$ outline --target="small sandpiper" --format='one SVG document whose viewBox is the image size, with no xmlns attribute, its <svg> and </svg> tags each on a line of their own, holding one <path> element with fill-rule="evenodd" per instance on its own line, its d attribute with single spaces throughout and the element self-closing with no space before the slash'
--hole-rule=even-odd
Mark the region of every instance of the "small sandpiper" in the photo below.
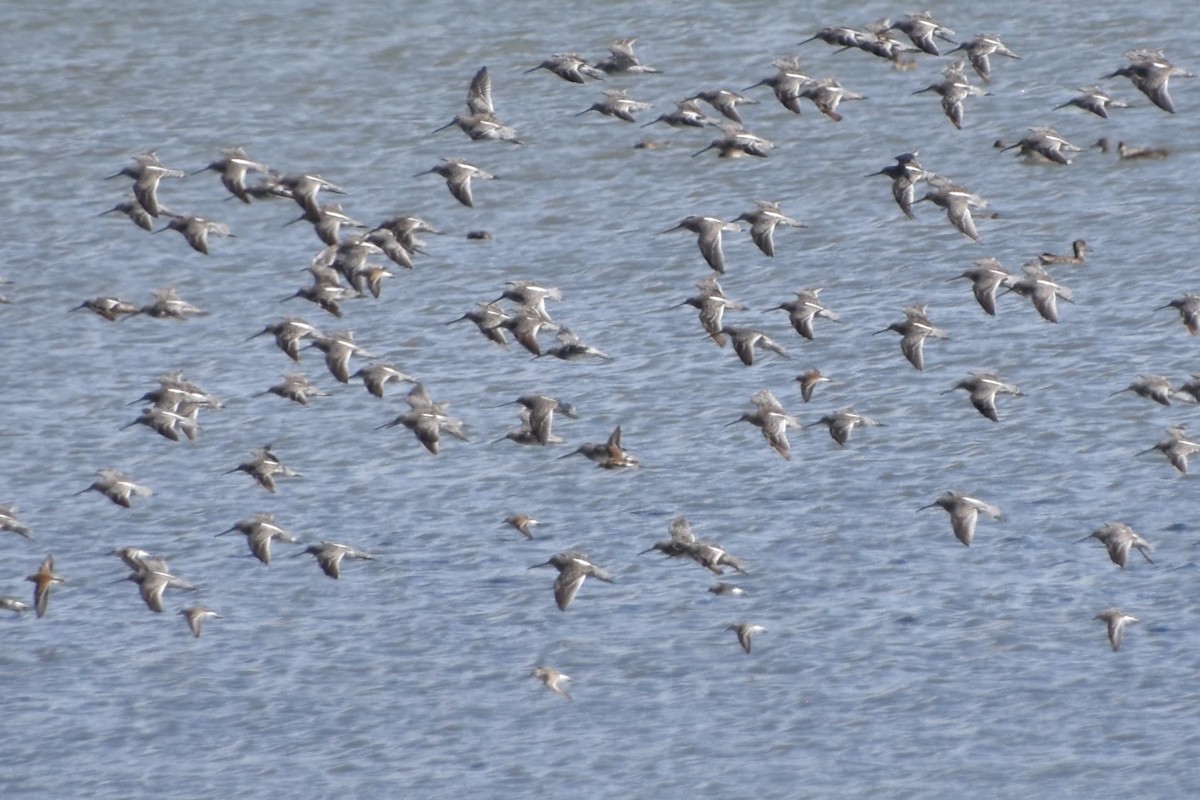
<svg viewBox="0 0 1200 800">
<path fill-rule="evenodd" d="M 802 397 L 805 403 L 810 402 L 817 387 L 822 383 L 833 383 L 832 379 L 822 374 L 819 369 L 814 367 L 809 369 L 797 376 L 793 379 L 800 384 Z"/>
<path fill-rule="evenodd" d="M 547 689 L 568 701 L 572 699 L 566 688 L 565 684 L 574 681 L 571 677 L 552 667 L 537 667 L 531 671 L 531 676 L 544 684 Z"/>
<path fill-rule="evenodd" d="M 1109 608 L 1096 615 L 1094 619 L 1105 621 L 1107 626 L 1107 634 L 1111 647 L 1114 652 L 1118 651 L 1121 643 L 1124 629 L 1128 623 L 1140 623 L 1139 619 L 1116 608 Z"/>
<path fill-rule="evenodd" d="M 7 531 L 15 533 L 27 539 L 32 540 L 31 529 L 20 521 L 17 516 L 17 509 L 15 505 L 9 504 L 0 504 L 0 531 Z"/>
<path fill-rule="evenodd" d="M 1001 519 L 1002 513 L 998 507 L 960 492 L 948 491 L 931 504 L 917 508 L 917 512 L 930 508 L 939 507 L 949 513 L 952 529 L 956 537 L 963 545 L 968 546 L 972 543 L 979 514 L 983 513 L 995 520 Z"/>
<path fill-rule="evenodd" d="M 747 622 L 740 622 L 726 626 L 726 630 L 730 630 L 735 632 L 739 643 L 746 654 L 750 654 L 752 645 L 752 637 L 760 633 L 768 631 L 765 627 Z"/>
<path fill-rule="evenodd" d="M 511 514 L 506 516 L 503 522 L 520 532 L 525 539 L 534 539 L 533 527 L 542 524 L 540 521 L 526 514 Z"/>
<path fill-rule="evenodd" d="M 190 606 L 179 611 L 179 614 L 184 617 L 190 631 L 195 638 L 200 638 L 204 621 L 209 618 L 216 619 L 222 619 L 221 615 L 211 609 L 201 606 Z"/>
<path fill-rule="evenodd" d="M 34 583 L 34 606 L 37 618 L 42 618 L 46 613 L 50 589 L 56 584 L 64 583 L 65 579 L 54 572 L 54 560 L 52 555 L 47 555 L 35 573 L 27 576 L 26 580 Z"/>
</svg>

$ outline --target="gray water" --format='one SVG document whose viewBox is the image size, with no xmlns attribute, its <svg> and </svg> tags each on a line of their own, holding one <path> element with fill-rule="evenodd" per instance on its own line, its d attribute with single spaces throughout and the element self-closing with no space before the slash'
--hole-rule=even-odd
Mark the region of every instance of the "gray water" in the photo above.
<svg viewBox="0 0 1200 800">
<path fill-rule="evenodd" d="M 836 125 L 810 108 L 795 117 L 760 87 L 745 125 L 779 145 L 768 159 L 689 158 L 715 134 L 633 126 L 594 114 L 573 118 L 612 84 L 656 105 L 645 121 L 701 88 L 752 85 L 821 25 L 860 25 L 908 10 L 894 4 L 594 3 L 541 10 L 503 0 L 430 6 L 288 2 L 263 11 L 223 10 L 204 4 L 11 4 L 0 14 L 4 253 L 0 501 L 16 503 L 37 541 L 0 537 L 0 594 L 27 595 L 26 576 L 49 551 L 68 583 L 54 590 L 46 618 L 0 618 L 5 744 L 0 750 L 0 796 L 13 797 L 698 797 L 1193 797 L 1200 791 L 1195 486 L 1157 454 L 1133 456 L 1200 411 L 1112 393 L 1147 371 L 1182 379 L 1199 368 L 1197 345 L 1163 303 L 1200 287 L 1196 269 L 1200 85 L 1174 78 L 1175 116 L 1156 109 L 1123 78 L 1102 85 L 1132 105 L 1106 120 L 1054 106 L 1121 65 L 1132 47 L 1164 47 L 1178 65 L 1199 70 L 1192 3 L 948 5 L 932 11 L 962 37 L 997 31 L 1023 60 L 994 59 L 992 96 L 971 99 L 958 132 L 922 88 L 948 60 L 923 56 L 913 72 L 814 41 L 800 48 L 804 68 L 867 95 Z M 104 181 L 146 148 L 190 172 L 233 143 L 284 172 L 315 171 L 347 189 L 346 211 L 368 224 L 405 209 L 438 224 L 415 268 L 387 282 L 382 299 L 351 300 L 340 322 L 291 295 L 319 244 L 290 201 L 237 204 L 210 172 L 162 185 L 164 204 L 229 223 L 235 235 L 202 257 L 174 233 L 150 237 L 120 216 L 95 216 L 122 198 L 127 179 Z M 333 380 L 313 351 L 300 367 L 331 394 L 303 407 L 260 393 L 294 366 L 266 338 L 244 340 L 287 312 L 355 335 L 364 347 L 415 375 L 469 424 L 472 442 L 447 441 L 435 459 L 405 429 L 373 430 L 404 410 L 402 387 L 381 400 Z M 691 213 L 735 216 L 765 197 L 809 225 L 778 232 L 776 258 L 762 257 L 745 234 L 727 235 L 725 290 L 750 308 L 726 321 L 762 327 L 791 352 L 748 368 L 704 338 L 691 309 L 673 309 L 708 272 L 689 233 L 657 234 Z M 499 350 L 467 325 L 443 325 L 517 278 L 562 287 L 551 313 L 615 360 L 577 365 Z M 1089 264 L 1055 271 L 1076 295 L 1053 326 L 1012 294 L 989 319 L 955 276 L 975 258 L 994 255 L 1010 268 L 1079 237 L 1094 247 Z M 928 203 L 906 221 L 874 171 L 916 148 L 923 164 L 982 193 L 1000 218 L 978 220 L 983 245 L 965 239 Z M 765 386 L 806 423 L 848 405 L 881 421 L 840 448 L 819 428 L 792 433 L 793 460 L 781 460 L 750 425 L 726 427 Z M 226 404 L 202 415 L 198 442 L 173 443 L 130 423 L 156 375 L 179 368 Z M 220 531 L 256 511 L 270 512 L 307 542 L 335 539 L 376 554 L 329 581 L 297 547 L 277 544 L 270 568 Z M 747 562 L 743 599 L 708 595 L 714 577 L 695 565 L 643 554 L 678 513 Z M 1041 123 L 1085 147 L 1100 137 L 1172 149 L 1165 162 L 1122 162 L 1088 149 L 1069 167 L 1028 164 L 991 146 Z M 531 66 L 563 49 L 598 58 L 611 38 L 634 33 L 643 59 L 663 72 L 576 87 Z M 147 612 L 110 550 L 131 544 L 171 556 L 174 572 L 202 587 L 197 595 L 168 592 L 166 614 Z M 546 450 L 493 441 L 517 425 L 510 399 L 537 390 L 574 402 L 581 418 L 555 423 L 568 444 Z M 456 130 L 429 133 L 462 111 L 468 80 L 488 64 L 498 113 L 528 144 L 472 143 Z M 211 313 L 184 323 L 136 317 L 116 324 L 67 308 L 104 293 L 143 303 L 166 284 Z M 565 614 L 552 603 L 553 571 L 525 568 L 575 546 L 617 575 L 613 586 L 589 580 Z M 950 488 L 976 493 L 1005 511 L 963 548 L 940 510 L 914 512 Z M 924 373 L 903 361 L 894 335 L 870 336 L 920 301 L 952 338 L 928 343 Z M 1027 395 L 1002 399 L 997 425 L 945 389 L 982 368 L 1000 371 Z M 812 285 L 842 318 L 803 342 L 771 306 Z M 459 207 L 436 176 L 411 177 L 448 156 L 462 156 L 501 177 L 475 187 L 476 209 Z M 642 469 L 615 473 L 561 455 L 620 426 Z M 1097 542 L 1072 543 L 1109 520 L 1128 522 L 1157 548 L 1117 569 Z M 264 443 L 304 475 L 267 494 L 243 474 L 223 475 Z M 154 488 L 155 495 L 125 510 L 81 489 L 109 465 Z M 1094 614 L 1113 605 L 1141 618 L 1114 654 Z M 568 704 L 528 677 L 542 663 L 574 677 Z M 223 614 L 193 640 L 175 611 L 196 601 Z M 792 378 L 811 365 L 835 377 L 806 407 Z M 748 657 L 724 626 L 743 619 L 766 626 Z M 500 523 L 517 510 L 545 521 L 532 542 Z M 633 150 L 643 133 L 674 141 L 663 150 Z"/>
</svg>

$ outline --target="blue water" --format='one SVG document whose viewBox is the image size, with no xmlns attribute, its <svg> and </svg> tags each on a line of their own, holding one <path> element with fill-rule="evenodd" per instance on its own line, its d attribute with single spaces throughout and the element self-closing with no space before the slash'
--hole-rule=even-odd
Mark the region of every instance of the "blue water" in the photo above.
<svg viewBox="0 0 1200 800">
<path fill-rule="evenodd" d="M 1023 60 L 994 59 L 991 96 L 968 100 L 964 130 L 953 129 L 925 87 L 949 60 L 924 56 L 912 72 L 814 41 L 799 49 L 807 74 L 836 77 L 868 100 L 843 103 L 844 122 L 787 112 L 761 87 L 745 126 L 778 144 L 769 159 L 689 158 L 716 135 L 575 115 L 616 85 L 666 111 L 672 99 L 709 87 L 748 87 L 818 28 L 904 14 L 899 5 L 600 3 L 548 11 L 503 0 L 422 7 L 290 2 L 259 12 L 159 3 L 8 7 L 1 16 L 3 264 L 0 502 L 14 502 L 36 538 L 0 537 L 0 593 L 20 596 L 46 552 L 69 582 L 54 590 L 46 618 L 0 617 L 5 745 L 0 751 L 0 797 L 701 797 L 1194 797 L 1200 791 L 1195 476 L 1181 478 L 1159 454 L 1133 456 L 1200 411 L 1112 393 L 1146 372 L 1184 380 L 1200 363 L 1175 312 L 1152 310 L 1200 286 L 1197 270 L 1200 85 L 1173 78 L 1176 116 L 1157 110 L 1123 78 L 1101 84 L 1130 105 L 1104 120 L 1054 106 L 1123 64 L 1126 49 L 1154 46 L 1195 72 L 1195 9 L 1187 2 L 932 8 L 961 37 L 996 31 Z M 350 300 L 340 322 L 291 295 L 319 245 L 289 200 L 245 206 L 228 198 L 212 172 L 162 184 L 164 204 L 229 223 L 235 236 L 198 255 L 175 232 L 151 237 L 119 216 L 95 216 L 123 198 L 127 179 L 104 181 L 143 149 L 192 172 L 235 143 L 283 172 L 315 171 L 346 189 L 345 210 L 368 224 L 404 209 L 443 230 L 378 299 Z M 382 400 L 331 378 L 314 351 L 299 367 L 330 394 L 303 407 L 260 393 L 294 367 L 258 330 L 287 313 L 354 334 L 364 347 L 416 376 L 469 425 L 472 442 L 446 441 L 435 459 L 402 427 L 374 430 L 405 409 L 402 386 Z M 809 227 L 778 231 L 776 258 L 763 257 L 744 234 L 726 234 L 726 293 L 749 306 L 726 322 L 761 327 L 790 351 L 747 368 L 705 339 L 691 309 L 673 309 L 708 272 L 689 233 L 658 234 L 691 213 L 735 217 L 759 199 L 777 200 Z M 562 287 L 551 314 L 615 360 L 575 365 L 503 351 L 453 319 L 518 278 Z M 978 257 L 997 256 L 1009 269 L 1079 237 L 1094 248 L 1087 266 L 1055 268 L 1075 297 L 1052 326 L 1012 294 L 989 319 L 955 276 Z M 923 164 L 978 191 L 1001 216 L 977 221 L 984 244 L 969 242 L 927 203 L 904 220 L 881 178 L 861 178 L 916 148 Z M 726 427 L 765 386 L 806 423 L 846 405 L 881 421 L 840 448 L 819 428 L 791 433 L 793 460 L 781 460 L 749 425 Z M 223 399 L 225 408 L 202 413 L 199 441 L 176 444 L 130 423 L 156 375 L 176 369 Z M 270 568 L 252 559 L 240 537 L 213 537 L 255 511 L 270 512 L 305 541 L 339 540 L 377 555 L 327 580 L 300 547 L 278 544 Z M 715 578 L 694 565 L 643 554 L 677 513 L 747 562 L 742 599 L 707 594 Z M 1042 123 L 1085 148 L 1100 137 L 1172 150 L 1165 162 L 1121 162 L 1088 148 L 1069 168 L 1026 163 L 991 146 Z M 598 58 L 613 37 L 636 34 L 640 56 L 663 72 L 576 87 L 531 66 L 563 49 Z M 131 544 L 169 555 L 174 572 L 202 587 L 196 595 L 168 591 L 166 614 L 147 612 L 110 550 Z M 575 403 L 581 416 L 554 425 L 567 444 L 547 450 L 494 441 L 517 425 L 511 399 L 537 390 Z M 455 130 L 429 133 L 461 112 L 469 78 L 488 64 L 497 112 L 528 144 L 473 143 Z M 168 284 L 209 314 L 184 323 L 135 317 L 116 324 L 68 309 L 102 293 L 141 303 Z M 575 546 L 617 575 L 614 585 L 588 580 L 566 614 L 553 605 L 553 571 L 525 568 Z M 979 494 L 1005 511 L 963 548 L 940 510 L 914 511 L 952 488 Z M 928 343 L 924 373 L 904 362 L 895 335 L 871 336 L 920 301 L 952 338 Z M 953 383 L 988 368 L 1018 384 L 1026 396 L 1001 399 L 999 424 L 980 417 Z M 816 341 L 802 341 L 771 307 L 814 285 L 844 324 L 818 320 Z M 475 188 L 476 209 L 459 206 L 435 176 L 411 176 L 456 155 L 500 176 Z M 615 473 L 561 455 L 620 426 L 642 469 Z M 1097 542 L 1073 543 L 1109 520 L 1128 522 L 1157 547 L 1117 569 Z M 265 443 L 302 474 L 269 495 L 232 468 Z M 155 490 L 128 510 L 82 488 L 111 465 Z M 1113 605 L 1140 617 L 1115 654 L 1094 614 Z M 553 665 L 575 678 L 568 704 L 528 677 L 534 665 Z M 175 611 L 196 601 L 222 613 L 194 640 Z M 792 377 L 812 365 L 836 379 L 805 406 Z M 744 619 L 766 626 L 748 657 L 725 626 Z M 518 511 L 545 522 L 528 542 L 500 521 Z M 674 142 L 662 150 L 632 149 L 645 134 Z"/>
</svg>

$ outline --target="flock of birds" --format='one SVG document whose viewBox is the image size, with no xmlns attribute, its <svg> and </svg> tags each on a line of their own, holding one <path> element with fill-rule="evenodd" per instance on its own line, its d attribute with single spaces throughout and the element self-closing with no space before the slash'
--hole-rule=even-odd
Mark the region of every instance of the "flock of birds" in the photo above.
<svg viewBox="0 0 1200 800">
<path fill-rule="evenodd" d="M 289 297 L 308 301 L 331 322 L 342 319 L 346 303 L 369 295 L 378 299 L 395 268 L 413 269 L 426 247 L 419 235 L 438 232 L 428 221 L 405 213 L 368 227 L 354 220 L 339 203 L 322 201 L 345 190 L 314 173 L 277 171 L 234 146 L 197 172 L 216 172 L 226 190 L 241 202 L 294 201 L 301 215 L 287 224 L 308 222 L 324 246 L 310 261 L 311 282 Z M 914 92 L 938 94 L 944 115 L 956 129 L 965 125 L 964 103 L 989 95 L 993 56 L 1019 59 L 996 34 L 986 34 L 958 43 L 953 32 L 924 11 L 862 29 L 826 27 L 809 39 L 878 56 L 897 69 L 911 69 L 917 58 L 951 56 L 940 80 Z M 330 375 L 342 385 L 359 379 L 374 396 L 384 398 L 389 383 L 407 383 L 406 410 L 379 428 L 404 427 L 435 457 L 447 438 L 469 442 L 466 424 L 401 367 L 375 359 L 348 330 L 333 330 L 293 315 L 270 322 L 248 339 L 269 335 L 286 358 L 299 364 L 304 350 L 319 350 Z M 773 143 L 746 130 L 739 107 L 762 102 L 745 93 L 766 86 L 785 110 L 798 115 L 808 100 L 830 121 L 842 121 L 841 103 L 865 99 L 833 78 L 804 75 L 797 57 L 773 61 L 776 72 L 742 90 L 699 89 L 642 126 L 666 125 L 682 131 L 720 131 L 695 157 L 714 149 L 720 158 L 769 157 Z M 691 232 L 711 273 L 696 285 L 698 293 L 677 304 L 697 310 L 703 332 L 719 349 L 728 344 L 746 367 L 765 356 L 788 358 L 787 347 L 757 327 L 727 324 L 724 316 L 746 307 L 726 295 L 718 279 L 726 270 L 722 235 L 747 229 L 764 256 L 775 256 L 777 227 L 804 227 L 775 202 L 763 200 L 733 220 L 697 213 L 664 230 Z M 533 357 L 583 362 L 611 359 L 552 316 L 548 304 L 562 299 L 557 287 L 513 280 L 448 324 L 470 321 L 488 341 L 506 347 L 511 337 Z M 1000 295 L 1024 296 L 1049 323 L 1058 323 L 1057 301 L 1072 302 L 1072 293 L 1056 275 L 1059 268 L 1086 264 L 1088 243 L 1078 238 L 1067 254 L 1038 254 L 1016 275 L 986 256 L 949 281 L 968 280 L 983 312 L 994 316 Z M 132 179 L 130 195 L 111 209 L 149 232 L 177 231 L 196 252 L 208 255 L 214 237 L 234 238 L 229 224 L 171 210 L 158 196 L 165 183 L 188 176 L 149 151 L 111 177 Z M 982 242 L 975 220 L 987 217 L 987 201 L 963 184 L 925 168 L 914 151 L 881 168 L 902 215 L 913 219 L 917 204 L 927 202 L 942 209 L 951 225 L 971 240 Z M 138 400 L 143 410 L 125 427 L 142 426 L 172 441 L 197 439 L 201 414 L 220 410 L 222 401 L 178 371 L 164 375 Z M 557 53 L 528 71 L 546 71 L 573 84 L 659 73 L 636 56 L 631 37 L 612 43 L 609 56 L 593 64 L 575 53 Z M 493 103 L 491 72 L 483 66 L 470 81 L 465 112 L 443 127 L 457 128 L 472 140 L 524 145 L 516 130 L 502 122 Z M 669 537 L 643 552 L 690 561 L 717 576 L 745 572 L 745 562 L 715 542 L 699 539 L 682 514 L 669 524 Z M 197 592 L 197 586 L 174 574 L 166 559 L 135 546 L 114 550 L 150 611 L 164 612 L 166 591 Z M 552 427 L 556 416 L 577 417 L 574 406 L 557 398 L 531 392 L 514 399 L 519 425 L 495 441 L 538 447 L 565 443 Z M 1098 79 L 1126 78 L 1159 110 L 1176 113 L 1168 88 L 1170 77 L 1190 75 L 1157 51 L 1134 50 L 1124 65 Z M 144 306 L 115 297 L 88 298 L 75 307 L 114 322 L 136 314 L 179 321 L 204 312 L 165 286 Z M 746 422 L 758 428 L 770 449 L 786 460 L 792 456 L 787 432 L 803 426 L 769 388 L 752 395 L 752 409 L 728 424 Z M 588 577 L 611 583 L 614 575 L 580 550 L 566 550 L 537 565 L 557 569 L 552 591 L 558 608 L 566 612 Z M 933 321 L 926 304 L 903 309 L 903 318 L 876 332 L 899 334 L 901 355 L 918 371 L 925 367 L 924 343 L 948 337 Z M 950 490 L 923 507 L 947 511 L 953 533 L 964 546 L 972 543 L 980 515 L 998 521 L 1002 511 L 986 500 Z M 1047 126 L 1035 126 L 1020 141 L 995 145 L 1060 169 L 1081 149 Z M 841 321 L 820 298 L 821 288 L 808 287 L 768 311 L 786 311 L 793 331 L 807 341 L 817 336 L 815 325 Z M 986 370 L 962 379 L 945 392 L 965 391 L 977 412 L 998 423 L 998 396 L 1022 397 L 1018 386 Z M 255 559 L 271 564 L 271 543 L 299 543 L 271 514 L 256 513 L 222 532 L 242 534 Z M 454 157 L 417 174 L 444 178 L 451 196 L 465 207 L 476 205 L 473 183 L 496 177 L 483 168 Z M 32 606 L 13 596 L 0 597 L 0 609 L 44 617 L 54 588 L 67 582 L 49 554 L 28 578 L 34 586 Z M 244 472 L 266 491 L 275 493 L 278 480 L 300 476 L 267 444 L 228 472 Z M 640 460 L 623 446 L 619 425 L 605 441 L 583 444 L 562 457 L 581 455 L 605 469 L 636 469 Z M 1146 375 L 1123 390 L 1162 404 L 1200 401 L 1200 378 L 1177 388 L 1164 376 Z M 1113 522 L 1088 535 L 1104 544 L 1112 562 L 1124 569 L 1132 548 L 1149 560 L 1150 544 L 1127 525 Z M 126 508 L 153 492 L 116 469 L 104 468 L 82 493 L 93 491 Z M 652 105 L 633 99 L 627 89 L 610 89 L 577 115 L 597 113 L 631 124 Z M 883 424 L 847 406 L 802 427 L 824 426 L 839 446 L 846 446 L 855 430 Z M 343 561 L 375 557 L 352 545 L 325 540 L 305 547 L 326 575 L 339 579 Z M 1056 108 L 1075 108 L 1100 118 L 1131 105 L 1091 83 Z M 1181 474 L 1200 444 L 1180 424 L 1146 452 L 1161 452 Z M 262 392 L 304 405 L 330 393 L 296 370 Z M 1200 295 L 1187 294 L 1161 307 L 1178 311 L 1189 334 L 1200 333 Z M 1100 612 L 1113 651 L 1120 646 L 1124 628 L 1138 619 L 1116 608 Z M 566 700 L 569 677 L 553 666 L 538 664 L 531 675 Z M 219 612 L 194 603 L 179 610 L 194 637 Z M 0 505 L 0 530 L 33 539 L 14 505 Z M 764 626 L 741 620 L 728 626 L 747 655 Z M 811 368 L 795 378 L 804 403 L 830 378 Z M 1133 148 L 1121 141 L 1116 148 L 1121 159 L 1166 158 L 1165 150 Z M 527 514 L 510 514 L 504 521 L 530 540 L 539 521 Z M 724 580 L 709 589 L 717 596 L 739 596 L 742 588 Z M 638 148 L 664 148 L 669 142 L 644 138 Z M 1102 138 L 1094 145 L 1106 153 L 1112 145 Z M 469 238 L 489 239 L 487 231 L 471 231 Z M 938 42 L 957 44 L 945 54 Z M 980 84 L 968 78 L 968 63 Z"/>
</svg>

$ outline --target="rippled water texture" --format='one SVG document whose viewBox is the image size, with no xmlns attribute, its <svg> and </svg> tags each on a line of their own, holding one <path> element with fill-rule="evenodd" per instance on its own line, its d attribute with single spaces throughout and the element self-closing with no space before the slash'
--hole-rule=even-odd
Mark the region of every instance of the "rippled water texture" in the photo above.
<svg viewBox="0 0 1200 800">
<path fill-rule="evenodd" d="M 1124 77 L 1100 82 L 1135 47 L 1163 47 L 1178 66 L 1198 72 L 1193 3 L 956 5 L 931 10 L 961 38 L 996 31 L 1022 60 L 994 59 L 990 96 L 969 99 L 962 131 L 949 125 L 928 86 L 950 59 L 923 56 L 913 71 L 805 39 L 824 25 L 859 25 L 910 10 L 895 4 L 595 3 L 533 11 L 525 2 L 289 4 L 224 12 L 207 4 L 9 4 L 0 27 L 0 189 L 5 221 L 0 500 L 17 504 L 36 541 L 0 536 L 0 594 L 28 595 L 27 576 L 48 552 L 68 582 L 54 590 L 46 618 L 0 617 L 5 745 L 0 751 L 0 796 L 17 797 L 1058 797 L 1195 797 L 1199 792 L 1196 477 L 1180 477 L 1158 453 L 1134 457 L 1198 410 L 1114 393 L 1145 372 L 1182 380 L 1200 368 L 1197 345 L 1164 303 L 1200 287 L 1197 271 L 1200 84 L 1172 79 L 1177 115 L 1156 110 Z M 210 172 L 163 184 L 165 205 L 229 223 L 235 236 L 198 255 L 174 232 L 152 237 L 106 209 L 123 198 L 128 179 L 105 181 L 143 149 L 190 173 L 235 143 L 282 172 L 317 172 L 346 189 L 345 211 L 366 224 L 408 210 L 444 231 L 374 299 L 349 300 L 340 322 L 291 295 L 320 244 L 289 200 L 238 204 Z M 778 145 L 767 160 L 689 157 L 717 135 L 576 114 L 618 85 L 663 113 L 674 99 L 711 87 L 743 88 L 774 72 L 770 60 L 797 52 L 808 75 L 834 76 L 869 99 L 842 104 L 843 122 L 786 111 L 760 86 L 745 126 Z M 329 393 L 306 408 L 260 393 L 294 367 L 258 330 L 286 313 L 354 333 L 363 347 L 414 375 L 467 422 L 472 442 L 446 441 L 435 459 L 403 427 L 375 430 L 405 409 L 402 385 L 382 400 L 333 380 L 313 350 L 298 367 Z M 743 234 L 726 234 L 726 293 L 748 306 L 725 321 L 764 329 L 791 353 L 746 367 L 704 338 L 692 308 L 673 309 L 708 272 L 691 233 L 658 234 L 692 213 L 734 218 L 759 199 L 775 200 L 809 227 L 779 231 L 771 260 Z M 577 365 L 500 349 L 454 319 L 516 278 L 562 287 L 550 313 L 614 359 Z M 1083 237 L 1093 248 L 1087 265 L 1053 272 L 1075 295 L 1052 326 L 1018 295 L 1001 296 L 997 318 L 985 317 L 957 273 L 987 255 L 1010 268 Z M 977 220 L 984 244 L 969 242 L 926 202 L 906 221 L 875 171 L 914 149 L 924 165 L 981 193 L 999 218 Z M 226 403 L 201 415 L 198 442 L 174 443 L 130 423 L 156 375 L 179 368 Z M 880 421 L 839 448 L 821 427 L 791 433 L 793 460 L 780 459 L 749 424 L 726 427 L 766 387 L 806 424 L 847 405 Z M 746 561 L 745 598 L 716 598 L 701 567 L 647 553 L 675 514 Z M 222 529 L 262 510 L 309 543 L 330 538 L 375 554 L 327 580 L 298 546 L 279 543 L 267 568 Z M 577 86 L 531 68 L 551 53 L 571 49 L 597 59 L 610 39 L 637 33 L 639 55 L 663 72 Z M 110 550 L 133 544 L 164 555 L 200 592 L 167 591 L 165 614 L 147 612 Z M 497 113 L 527 143 L 521 147 L 432 131 L 461 112 L 470 76 L 488 65 Z M 516 425 L 514 397 L 537 390 L 574 403 L 580 418 L 555 421 L 566 444 L 546 449 L 497 440 Z M 69 308 L 100 294 L 143 303 L 166 285 L 210 313 L 184 323 L 136 317 L 115 324 Z M 553 570 L 526 567 L 577 546 L 616 575 L 612 586 L 589 579 L 565 614 L 553 605 Z M 915 511 L 951 488 L 978 494 L 1004 511 L 963 548 L 940 510 Z M 1047 124 L 1086 149 L 1069 167 L 1030 164 L 991 146 Z M 872 336 L 919 302 L 951 338 L 928 343 L 923 373 L 902 359 L 895 334 Z M 774 307 L 799 288 L 817 287 L 842 324 L 818 319 L 815 341 L 801 341 Z M 1001 397 L 999 424 L 977 414 L 954 382 L 987 368 L 1020 385 L 1025 397 Z M 1108 520 L 1127 522 L 1157 547 L 1118 570 L 1097 542 L 1073 543 Z M 474 187 L 475 209 L 459 206 L 438 177 L 413 175 L 457 155 L 499 176 Z M 566 452 L 619 426 L 641 470 L 608 472 Z M 302 474 L 269 495 L 233 468 L 265 443 Z M 156 492 L 125 510 L 84 489 L 100 467 L 117 467 Z M 1131 105 L 1105 120 L 1056 106 L 1095 82 Z M 1100 137 L 1172 150 L 1166 161 L 1126 162 L 1088 147 Z M 1113 605 L 1140 617 L 1114 654 L 1095 615 Z M 574 677 L 568 704 L 528 676 L 541 663 Z M 175 612 L 196 601 L 222 613 L 194 640 Z M 812 365 L 835 378 L 806 406 L 792 378 Z M 766 627 L 748 657 L 725 626 L 745 619 Z M 543 520 L 531 542 L 500 522 L 514 511 Z M 646 134 L 673 142 L 657 151 L 632 148 Z"/>
</svg>

